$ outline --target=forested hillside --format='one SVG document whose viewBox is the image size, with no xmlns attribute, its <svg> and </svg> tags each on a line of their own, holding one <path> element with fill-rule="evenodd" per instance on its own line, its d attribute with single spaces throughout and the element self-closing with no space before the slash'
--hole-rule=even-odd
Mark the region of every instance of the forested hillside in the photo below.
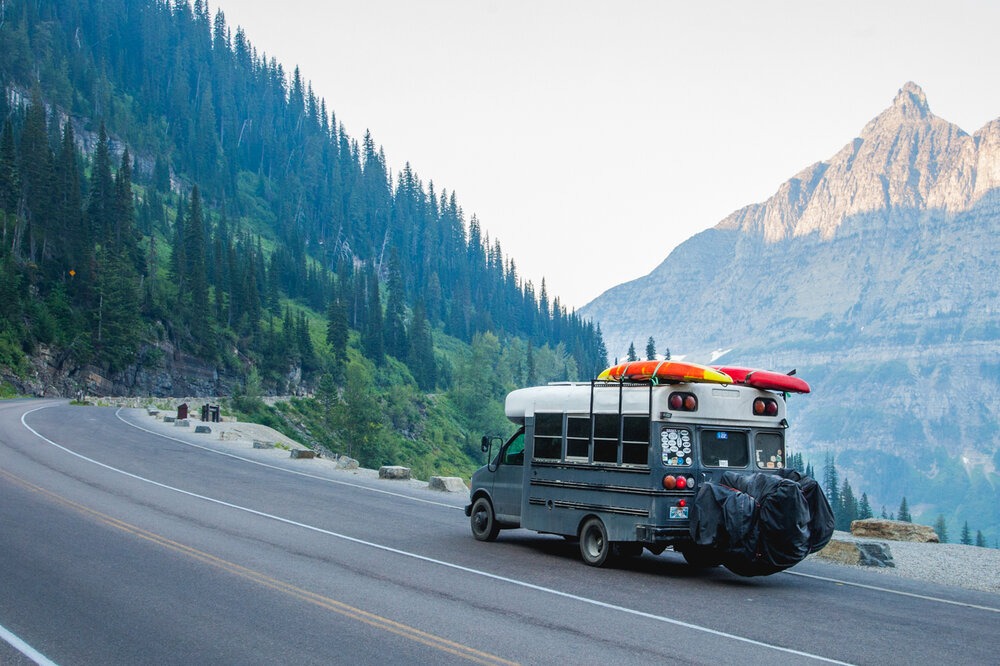
<svg viewBox="0 0 1000 666">
<path fill-rule="evenodd" d="M 350 137 L 297 69 L 289 73 L 201 0 L 33 0 L 0 2 L 0 112 L 3 122 L 0 150 L 0 368 L 15 387 L 40 368 L 61 378 L 56 391 L 91 390 L 98 386 L 156 393 L 155 372 L 180 373 L 174 359 L 192 359 L 207 379 L 198 385 L 202 391 L 256 397 L 265 392 L 321 393 L 326 408 L 304 403 L 294 410 L 315 441 L 346 450 L 359 435 L 345 410 L 340 423 L 327 422 L 349 399 L 373 401 L 381 434 L 372 458 L 396 459 L 400 447 L 437 449 L 437 459 L 448 437 L 470 440 L 468 431 L 502 425 L 499 400 L 507 388 L 527 382 L 591 377 L 607 361 L 599 330 L 517 273 L 516 265 L 473 215 L 468 220 L 455 194 L 425 181 L 409 166 L 393 175 L 370 132 L 360 140 Z M 307 414 L 323 414 L 319 426 Z"/>
</svg>

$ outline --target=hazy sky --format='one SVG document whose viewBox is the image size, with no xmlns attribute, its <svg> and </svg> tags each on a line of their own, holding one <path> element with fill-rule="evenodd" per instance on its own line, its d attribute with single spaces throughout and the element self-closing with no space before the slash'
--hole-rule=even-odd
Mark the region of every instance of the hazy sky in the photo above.
<svg viewBox="0 0 1000 666">
<path fill-rule="evenodd" d="M 296 65 L 351 135 L 359 140 L 369 128 L 395 174 L 407 160 L 424 181 L 456 193 L 467 219 L 476 213 L 485 231 L 515 260 L 520 274 L 571 308 L 583 306 L 608 288 L 650 272 L 676 245 L 747 204 L 762 201 L 804 167 L 832 156 L 892 101 L 899 87 L 911 79 L 925 90 L 932 112 L 972 133 L 1000 114 L 1000 2 L 985 0 L 677 2 L 666 1 L 414 0 L 209 0 L 212 13 L 221 8 L 231 28 L 241 24 L 254 46 L 292 71 Z"/>
</svg>

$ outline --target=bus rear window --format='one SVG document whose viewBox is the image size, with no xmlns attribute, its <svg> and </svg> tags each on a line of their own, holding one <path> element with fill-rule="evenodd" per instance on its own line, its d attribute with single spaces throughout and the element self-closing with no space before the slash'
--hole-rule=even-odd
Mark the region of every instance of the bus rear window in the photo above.
<svg viewBox="0 0 1000 666">
<path fill-rule="evenodd" d="M 758 468 L 767 469 L 780 469 L 784 467 L 784 461 L 782 437 L 779 433 L 765 433 L 761 432 L 756 434 L 754 442 L 755 456 L 756 464 Z"/>
<path fill-rule="evenodd" d="M 707 429 L 701 431 L 701 458 L 704 465 L 714 467 L 746 467 L 749 461 L 748 438 L 745 432 L 725 430 L 711 430 Z"/>
</svg>

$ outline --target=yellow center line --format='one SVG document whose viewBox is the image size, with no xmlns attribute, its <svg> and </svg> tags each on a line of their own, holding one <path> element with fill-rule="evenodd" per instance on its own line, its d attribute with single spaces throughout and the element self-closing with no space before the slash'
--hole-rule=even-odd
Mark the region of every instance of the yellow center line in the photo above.
<svg viewBox="0 0 1000 666">
<path fill-rule="evenodd" d="M 149 531 L 85 506 L 0 469 L 0 475 L 30 491 L 40 493 L 55 502 L 72 509 L 101 523 L 208 565 L 313 605 L 424 645 L 479 664 L 493 665 L 498 664 L 513 666 L 517 663 L 435 635 L 296 586 Z"/>
</svg>

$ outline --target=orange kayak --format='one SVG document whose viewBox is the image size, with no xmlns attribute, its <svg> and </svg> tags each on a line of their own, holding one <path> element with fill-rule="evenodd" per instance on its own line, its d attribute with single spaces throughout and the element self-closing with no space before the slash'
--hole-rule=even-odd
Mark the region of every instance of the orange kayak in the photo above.
<svg viewBox="0 0 1000 666">
<path fill-rule="evenodd" d="M 650 361 L 646 360 L 622 363 L 608 368 L 598 375 L 597 380 L 632 381 L 650 381 L 687 382 L 733 384 L 733 379 L 728 374 L 711 367 L 688 362 L 657 360 Z"/>
</svg>

